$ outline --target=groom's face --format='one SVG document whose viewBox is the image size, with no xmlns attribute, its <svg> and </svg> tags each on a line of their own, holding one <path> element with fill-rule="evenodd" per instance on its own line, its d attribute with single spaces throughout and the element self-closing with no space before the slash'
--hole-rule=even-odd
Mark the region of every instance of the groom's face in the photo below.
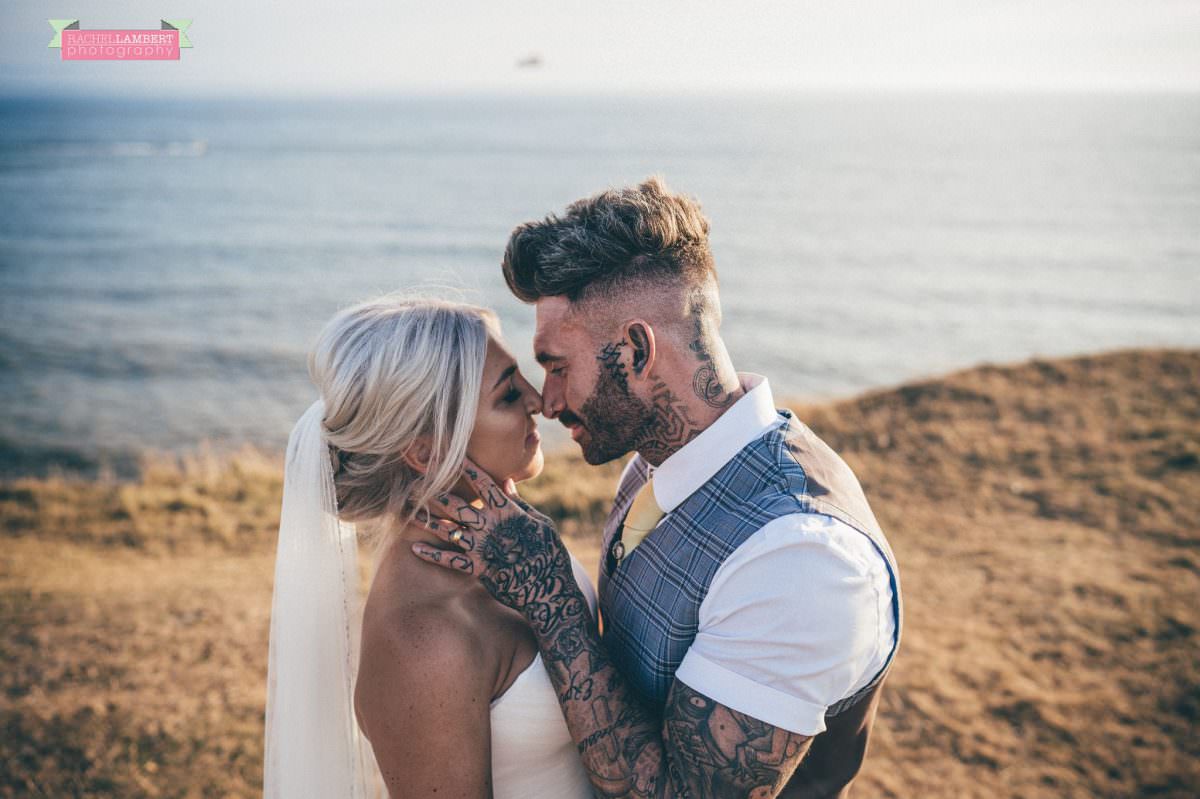
<svg viewBox="0 0 1200 799">
<path fill-rule="evenodd" d="M 595 336 L 568 315 L 569 302 L 561 296 L 539 299 L 536 306 L 537 324 L 534 340 L 535 355 L 545 371 L 542 412 L 546 418 L 557 419 L 570 430 L 572 438 L 580 447 L 585 460 L 592 465 L 604 463 L 619 457 L 634 449 L 639 435 L 654 419 L 650 405 L 633 393 L 618 365 L 604 355 L 608 341 L 595 341 Z"/>
</svg>

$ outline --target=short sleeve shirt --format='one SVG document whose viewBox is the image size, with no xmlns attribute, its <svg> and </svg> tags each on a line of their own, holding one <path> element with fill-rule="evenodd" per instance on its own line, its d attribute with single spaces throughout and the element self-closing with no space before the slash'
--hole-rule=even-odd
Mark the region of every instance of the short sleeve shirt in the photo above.
<svg viewBox="0 0 1200 799">
<path fill-rule="evenodd" d="M 812 736 L 825 730 L 824 716 L 828 707 L 866 686 L 887 663 L 895 638 L 890 574 L 885 560 L 866 536 L 840 521 L 821 514 L 797 513 L 776 518 L 747 538 L 717 570 L 699 610 L 699 629 L 675 676 L 681 682 L 727 707 L 792 732 Z M 656 468 L 651 467 L 655 497 L 663 511 L 670 513 L 744 447 L 778 422 L 768 382 L 758 375 L 741 374 L 745 394 L 703 432 Z"/>
</svg>

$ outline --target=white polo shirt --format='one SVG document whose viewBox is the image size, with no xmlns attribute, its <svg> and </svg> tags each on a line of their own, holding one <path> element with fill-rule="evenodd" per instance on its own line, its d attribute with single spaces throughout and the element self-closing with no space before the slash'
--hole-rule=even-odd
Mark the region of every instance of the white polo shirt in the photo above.
<svg viewBox="0 0 1200 799">
<path fill-rule="evenodd" d="M 829 706 L 863 688 L 887 662 L 895 637 L 890 576 L 886 563 L 867 536 L 826 515 L 799 513 L 778 517 L 751 535 L 720 565 L 700 606 L 698 632 L 675 676 L 691 688 L 735 710 L 791 732 L 812 736 L 825 730 L 824 715 Z M 747 393 L 723 413 L 716 422 L 657 467 L 650 467 L 656 500 L 667 515 L 719 471 L 738 452 L 778 422 L 774 401 L 767 379 L 759 375 L 738 374 Z"/>
</svg>

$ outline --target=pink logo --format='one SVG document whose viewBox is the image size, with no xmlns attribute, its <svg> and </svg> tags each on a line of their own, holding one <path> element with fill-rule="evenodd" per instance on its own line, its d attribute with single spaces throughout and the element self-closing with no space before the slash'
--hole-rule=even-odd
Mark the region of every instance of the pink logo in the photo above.
<svg viewBox="0 0 1200 799">
<path fill-rule="evenodd" d="M 64 30 L 62 38 L 62 60 L 178 60 L 180 56 L 178 31 L 124 30 Z"/>
<path fill-rule="evenodd" d="M 192 46 L 185 33 L 192 20 L 163 20 L 161 29 L 81 30 L 78 20 L 48 20 L 57 34 L 47 47 L 61 49 L 61 60 L 180 60 L 180 48 L 188 48 Z"/>
</svg>

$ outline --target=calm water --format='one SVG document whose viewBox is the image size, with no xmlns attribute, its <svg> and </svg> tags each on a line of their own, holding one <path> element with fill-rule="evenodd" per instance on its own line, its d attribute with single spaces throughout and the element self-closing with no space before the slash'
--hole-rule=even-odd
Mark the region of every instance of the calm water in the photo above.
<svg viewBox="0 0 1200 799">
<path fill-rule="evenodd" d="M 510 228 L 607 185 L 629 183 L 656 172 L 705 203 L 722 282 L 726 338 L 739 369 L 767 373 L 782 394 L 833 397 L 979 363 L 1143 345 L 1200 345 L 1200 96 L 995 96 L 814 95 L 775 99 L 718 97 L 667 100 L 486 98 L 158 103 L 0 100 L 0 460 L 10 473 L 55 461 L 83 465 L 148 448 L 187 448 L 203 440 L 281 446 L 295 417 L 313 399 L 303 355 L 321 325 L 339 306 L 377 292 L 433 284 L 450 285 L 497 309 L 527 372 L 541 378 L 528 353 L 533 312 L 507 295 L 497 264 Z"/>
</svg>

